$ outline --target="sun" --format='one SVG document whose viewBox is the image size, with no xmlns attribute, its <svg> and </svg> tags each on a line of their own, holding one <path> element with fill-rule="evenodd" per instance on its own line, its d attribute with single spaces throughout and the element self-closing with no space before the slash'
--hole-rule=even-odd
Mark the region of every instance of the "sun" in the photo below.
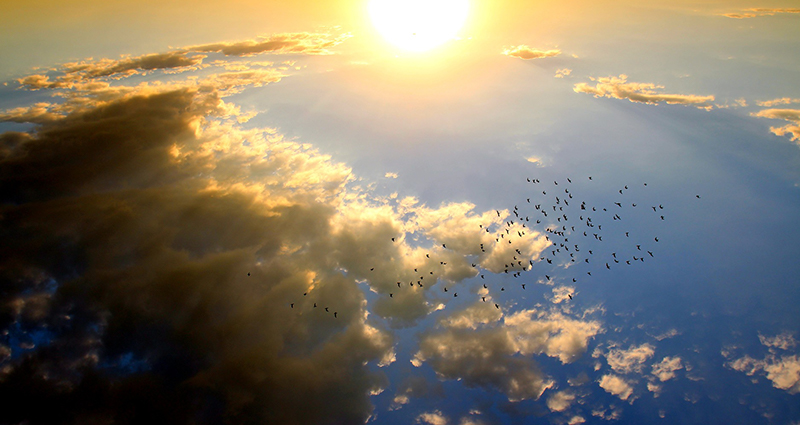
<svg viewBox="0 0 800 425">
<path fill-rule="evenodd" d="M 369 12 L 374 25 L 384 38 L 395 46 L 405 50 L 421 52 L 434 48 L 451 40 L 455 37 L 467 18 L 469 9 L 469 0 L 371 0 L 369 4 Z"/>
</svg>

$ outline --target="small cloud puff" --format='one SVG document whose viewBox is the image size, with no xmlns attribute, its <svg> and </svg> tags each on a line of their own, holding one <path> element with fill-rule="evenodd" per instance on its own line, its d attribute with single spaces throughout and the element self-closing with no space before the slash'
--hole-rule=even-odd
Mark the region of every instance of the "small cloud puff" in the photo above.
<svg viewBox="0 0 800 425">
<path fill-rule="evenodd" d="M 627 75 L 622 74 L 618 77 L 608 77 L 590 78 L 597 83 L 593 87 L 585 83 L 577 83 L 574 87 L 574 92 L 591 94 L 598 98 L 603 97 L 622 99 L 627 99 L 632 102 L 651 104 L 665 103 L 670 104 L 690 105 L 702 109 L 709 110 L 713 108 L 714 96 L 690 95 L 661 93 L 657 90 L 665 87 L 649 83 L 627 82 Z"/>
<path fill-rule="evenodd" d="M 609 393 L 617 396 L 622 400 L 626 400 L 633 394 L 633 389 L 630 383 L 618 376 L 611 374 L 607 374 L 602 376 L 599 382 L 600 387 Z"/>
<path fill-rule="evenodd" d="M 645 362 L 654 355 L 654 351 L 655 347 L 650 344 L 646 343 L 637 347 L 632 345 L 627 350 L 611 348 L 606 355 L 606 359 L 609 365 L 615 372 L 622 373 L 630 373 L 634 372 L 641 373 L 643 367 Z"/>
<path fill-rule="evenodd" d="M 555 78 L 565 78 L 563 77 L 568 76 L 571 74 L 572 70 L 568 68 L 564 68 L 560 69 L 556 70 Z"/>
<path fill-rule="evenodd" d="M 526 60 L 558 56 L 562 51 L 557 49 L 545 50 L 536 49 L 525 45 L 519 45 L 519 46 L 507 48 L 503 51 L 504 55 L 510 56 Z"/>
<path fill-rule="evenodd" d="M 384 176 L 385 178 L 394 179 L 398 178 L 398 174 L 396 173 L 390 172 L 386 172 Z"/>
<path fill-rule="evenodd" d="M 552 411 L 557 412 L 561 412 L 567 410 L 572 403 L 575 399 L 575 394 L 568 390 L 555 393 L 547 399 L 546 403 L 548 408 Z"/>
<path fill-rule="evenodd" d="M 448 421 L 446 417 L 438 410 L 434 410 L 434 411 L 421 414 L 416 418 L 416 423 L 420 424 L 435 425 L 447 425 Z"/>
<path fill-rule="evenodd" d="M 651 373 L 663 382 L 675 377 L 675 371 L 682 369 L 683 367 L 680 357 L 676 356 L 674 357 L 664 357 L 661 362 L 653 365 Z"/>
</svg>

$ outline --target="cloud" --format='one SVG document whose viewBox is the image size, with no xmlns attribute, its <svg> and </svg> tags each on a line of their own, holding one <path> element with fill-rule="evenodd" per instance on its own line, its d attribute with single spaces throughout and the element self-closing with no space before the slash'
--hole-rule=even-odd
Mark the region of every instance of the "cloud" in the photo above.
<svg viewBox="0 0 800 425">
<path fill-rule="evenodd" d="M 796 342 L 791 334 L 786 332 L 772 337 L 767 337 L 759 334 L 760 343 L 769 348 L 769 353 L 764 359 L 756 359 L 748 355 L 727 362 L 726 366 L 750 376 L 757 374 L 765 374 L 775 388 L 785 390 L 792 394 L 800 393 L 800 358 L 796 355 L 778 355 L 776 350 L 787 350 L 795 346 Z M 721 354 L 727 358 L 731 358 L 733 354 L 726 348 Z"/>
<path fill-rule="evenodd" d="M 745 356 L 727 363 L 728 366 L 737 371 L 746 373 L 749 377 L 759 373 L 765 373 L 767 378 L 772 381 L 772 385 L 776 388 L 787 391 L 791 394 L 795 394 L 800 393 L 800 358 L 796 355 L 779 357 L 774 355 L 770 355 L 763 359 L 757 359 L 745 354 Z"/>
<path fill-rule="evenodd" d="M 575 294 L 575 288 L 570 286 L 561 286 L 552 288 L 553 295 L 552 302 L 557 304 L 563 302 L 568 301 L 570 295 Z"/>
<path fill-rule="evenodd" d="M 752 116 L 773 119 L 781 119 L 793 123 L 782 127 L 770 127 L 770 131 L 779 136 L 790 135 L 792 141 L 798 142 L 800 145 L 800 109 L 767 109 L 751 114 Z"/>
<path fill-rule="evenodd" d="M 531 356 L 541 354 L 557 358 L 564 363 L 572 362 L 585 352 L 588 341 L 601 330 L 600 324 L 593 321 L 585 322 L 569 318 L 557 312 L 525 310 L 506 316 L 487 316 L 483 314 L 483 303 L 490 309 L 496 309 L 490 299 L 451 315 L 440 322 L 442 330 L 424 334 L 420 340 L 420 348 L 414 357 L 414 365 L 428 363 L 440 377 L 447 379 L 461 379 L 468 386 L 492 387 L 502 392 L 512 401 L 528 399 L 538 399 L 544 391 L 555 383 L 541 372 Z M 486 318 L 479 321 L 472 318 L 477 316 Z"/>
<path fill-rule="evenodd" d="M 330 34 L 301 32 L 303 33 L 286 33 L 260 37 L 254 40 L 249 40 L 233 42 L 205 44 L 187 47 L 186 50 L 200 52 L 218 52 L 228 56 L 251 56 L 264 53 L 285 54 L 327 55 L 332 53 L 329 49 L 341 43 L 350 38 L 349 34 L 334 36 Z"/>
<path fill-rule="evenodd" d="M 399 385 L 395 396 L 388 410 L 398 410 L 404 405 L 409 403 L 412 398 L 421 398 L 425 397 L 438 398 L 444 397 L 444 391 L 442 385 L 438 382 L 431 384 L 428 380 L 423 377 L 417 376 L 411 376 L 404 379 Z"/>
<path fill-rule="evenodd" d="M 649 83 L 627 82 L 627 76 L 623 74 L 618 77 L 608 77 L 590 78 L 597 83 L 593 87 L 585 83 L 577 83 L 574 87 L 574 92 L 591 94 L 598 98 L 603 97 L 622 99 L 627 99 L 633 102 L 652 104 L 662 103 L 688 105 L 703 109 L 709 110 L 713 108 L 714 96 L 671 94 L 661 93 L 657 90 L 665 87 Z"/>
<path fill-rule="evenodd" d="M 226 43 L 218 43 L 194 46 L 162 53 L 147 54 L 133 57 L 125 56 L 119 59 L 86 60 L 64 64 L 51 70 L 61 75 L 52 80 L 49 75 L 41 74 L 30 75 L 16 80 L 19 84 L 31 90 L 48 89 L 73 89 L 79 84 L 104 78 L 121 79 L 149 71 L 161 70 L 167 73 L 187 72 L 205 67 L 203 60 L 208 56 L 204 53 L 219 53 L 229 56 L 252 56 L 265 53 L 280 54 L 328 55 L 333 53 L 329 49 L 345 41 L 350 36 L 346 34 L 337 36 L 319 33 L 285 33 L 261 37 L 255 40 L 248 40 Z M 253 66 L 268 67 L 274 64 L 267 62 L 243 62 L 213 61 L 212 66 L 221 66 L 230 71 L 238 71 L 238 73 L 219 74 L 219 79 L 227 76 L 242 77 L 247 71 L 255 73 L 268 71 L 262 70 L 253 70 Z M 285 61 L 273 74 L 288 70 L 294 63 Z"/>
<path fill-rule="evenodd" d="M 571 69 L 567 68 L 563 68 L 561 69 L 557 69 L 556 71 L 555 78 L 563 78 L 570 75 L 572 71 Z"/>
<path fill-rule="evenodd" d="M 387 172 L 384 177 L 387 178 L 395 179 L 398 178 L 398 174 L 397 173 Z"/>
<path fill-rule="evenodd" d="M 552 57 L 557 56 L 562 53 L 560 49 L 544 50 L 537 49 L 524 45 L 520 45 L 518 46 L 504 49 L 503 54 L 509 56 L 527 60 L 534 59 Z"/>
<path fill-rule="evenodd" d="M 568 390 L 557 392 L 547 398 L 546 404 L 551 411 L 558 412 L 566 411 L 575 399 L 575 394 Z"/>
<path fill-rule="evenodd" d="M 740 12 L 731 12 L 722 14 L 722 16 L 737 19 L 741 19 L 752 18 L 762 16 L 772 16 L 776 14 L 795 14 L 800 13 L 800 8 L 750 8 Z"/>
<path fill-rule="evenodd" d="M 795 98 L 783 97 L 765 101 L 758 101 L 756 102 L 758 106 L 767 107 L 772 107 L 778 105 L 797 103 L 800 103 L 800 99 Z"/>
<path fill-rule="evenodd" d="M 675 377 L 675 371 L 682 369 L 683 367 L 680 357 L 676 356 L 674 357 L 664 357 L 661 362 L 653 365 L 651 373 L 663 382 Z"/>
<path fill-rule="evenodd" d="M 0 333 L 20 324 L 27 339 L 20 344 L 0 346 L 0 356 L 7 358 L 0 380 L 0 397 L 11 403 L 3 415 L 13 422 L 51 422 L 80 414 L 99 422 L 112 422 L 120 414 L 184 424 L 201 417 L 213 422 L 315 423 L 363 423 L 373 412 L 370 397 L 387 387 L 385 375 L 371 366 L 384 366 L 396 360 L 393 334 L 370 315 L 387 317 L 390 324 L 410 324 L 438 308 L 426 293 L 437 280 L 448 283 L 475 276 L 472 260 L 497 270 L 497 256 L 517 247 L 531 258 L 539 253 L 540 236 L 528 229 L 511 244 L 499 244 L 478 225 L 503 225 L 495 211 L 475 212 L 472 204 L 419 205 L 412 199 L 385 200 L 355 186 L 351 169 L 303 143 L 287 140 L 273 129 L 240 127 L 251 115 L 225 99 L 249 87 L 279 82 L 283 74 L 275 69 L 252 69 L 206 74 L 181 81 L 144 83 L 134 86 L 97 80 L 136 69 L 193 66 L 177 55 L 143 57 L 69 65 L 74 80 L 53 86 L 34 78 L 23 81 L 54 94 L 54 101 L 5 110 L 3 120 L 35 124 L 35 131 L 0 133 L 0 276 L 2 287 Z M 541 345 L 511 347 L 506 364 L 515 365 L 514 353 L 541 351 L 571 362 L 600 326 L 556 316 L 511 320 L 498 339 L 514 335 L 538 336 Z M 476 310 L 445 324 L 452 333 L 494 324 L 503 316 Z M 514 394 L 541 394 L 543 382 L 530 360 L 521 360 L 524 369 Z M 36 413 L 22 408 L 47 395 L 52 407 Z M 369 307 L 360 283 L 379 295 Z M 399 395 L 417 396 L 417 384 L 410 383 Z M 425 287 L 418 286 L 416 268 L 426 272 Z M 49 336 L 40 341 L 30 335 L 46 330 Z"/>
<path fill-rule="evenodd" d="M 599 382 L 600 387 L 609 393 L 617 396 L 622 400 L 626 400 L 633 394 L 633 388 L 627 381 L 613 374 L 607 374 L 602 376 Z"/>
<path fill-rule="evenodd" d="M 606 355 L 606 359 L 609 365 L 615 372 L 624 374 L 636 372 L 640 374 L 645 362 L 654 355 L 654 346 L 647 343 L 637 346 L 632 345 L 627 350 L 611 348 Z"/>
<path fill-rule="evenodd" d="M 416 418 L 416 423 L 422 424 L 433 425 L 446 425 L 448 422 L 447 418 L 438 410 L 434 410 L 434 411 L 421 414 Z"/>
<path fill-rule="evenodd" d="M 776 335 L 773 337 L 768 337 L 763 335 L 759 333 L 758 337 L 762 345 L 771 348 L 775 348 L 783 350 L 787 350 L 793 348 L 797 343 L 792 334 L 788 332 L 784 332 L 784 333 Z"/>
</svg>

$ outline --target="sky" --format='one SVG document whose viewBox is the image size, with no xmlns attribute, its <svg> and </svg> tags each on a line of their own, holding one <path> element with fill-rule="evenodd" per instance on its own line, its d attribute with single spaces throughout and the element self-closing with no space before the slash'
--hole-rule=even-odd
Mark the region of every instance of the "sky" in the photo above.
<svg viewBox="0 0 800 425">
<path fill-rule="evenodd" d="M 308 1 L 30 2 L 11 0 L 0 5 L 0 119 L 0 395 L 0 423 L 345 424 L 648 424 L 673 423 L 800 424 L 800 224 L 800 8 L 792 1 L 621 2 L 484 0 L 426 2 L 365 0 Z M 380 2 L 390 13 L 375 18 Z"/>
</svg>

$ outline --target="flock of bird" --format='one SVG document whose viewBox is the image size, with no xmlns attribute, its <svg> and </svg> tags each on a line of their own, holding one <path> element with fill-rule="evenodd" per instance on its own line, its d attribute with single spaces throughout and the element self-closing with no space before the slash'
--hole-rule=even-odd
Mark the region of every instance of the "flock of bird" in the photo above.
<svg viewBox="0 0 800 425">
<path fill-rule="evenodd" d="M 631 189 L 627 184 L 615 190 L 613 203 L 602 206 L 589 204 L 576 198 L 579 186 L 570 178 L 548 185 L 535 178 L 526 178 L 526 182 L 534 187 L 531 195 L 518 205 L 514 206 L 504 224 L 479 224 L 480 230 L 494 235 L 494 244 L 518 244 L 530 232 L 544 236 L 547 246 L 536 258 L 529 258 L 521 251 L 527 247 L 520 244 L 505 261 L 503 272 L 518 280 L 525 273 L 535 269 L 541 270 L 536 281 L 542 283 L 555 283 L 558 270 L 570 270 L 566 282 L 574 284 L 597 277 L 598 272 L 606 272 L 618 267 L 628 267 L 656 258 L 655 252 L 659 239 L 658 234 L 652 234 L 642 238 L 635 235 L 623 224 L 632 214 L 648 214 L 654 225 L 666 220 L 665 207 L 661 204 L 646 206 L 629 197 Z M 444 261 L 439 261 L 438 267 L 422 271 L 415 267 L 409 275 L 416 276 L 410 281 L 397 281 L 398 292 L 404 287 L 423 288 L 427 282 L 437 283 L 436 273 L 448 264 Z M 485 280 L 485 271 L 478 260 L 471 265 L 476 269 L 476 275 Z M 485 254 L 487 246 L 480 242 L 480 252 Z M 487 284 L 483 282 L 484 293 L 491 290 Z M 520 288 L 525 291 L 527 283 L 519 283 Z M 505 286 L 500 283 L 499 292 L 505 292 Z M 394 292 L 387 292 L 388 298 L 394 298 Z M 487 295 L 481 295 L 482 302 L 487 302 Z M 504 216 L 500 210 L 495 210 L 498 217 Z M 586 182 L 594 182 L 593 177 L 589 176 Z M 338 312 L 332 311 L 334 318 L 338 318 Z M 573 267 L 581 271 L 576 273 L 571 272 Z M 458 297 L 458 292 L 452 291 L 453 297 Z M 568 298 L 573 300 L 573 293 L 568 293 Z M 324 307 L 325 312 L 331 313 L 329 307 Z M 647 188 L 647 183 L 642 183 L 641 188 Z M 443 286 L 443 292 L 449 292 L 447 287 Z M 500 304 L 494 303 L 495 308 L 500 309 Z M 290 303 L 290 308 L 295 308 L 295 303 Z M 398 238 L 392 237 L 392 242 L 396 242 Z M 446 244 L 442 244 L 442 249 L 447 249 Z M 315 301 L 312 308 L 318 308 Z M 425 258 L 431 259 L 429 252 Z M 436 266 L 435 258 L 431 263 Z"/>
</svg>

